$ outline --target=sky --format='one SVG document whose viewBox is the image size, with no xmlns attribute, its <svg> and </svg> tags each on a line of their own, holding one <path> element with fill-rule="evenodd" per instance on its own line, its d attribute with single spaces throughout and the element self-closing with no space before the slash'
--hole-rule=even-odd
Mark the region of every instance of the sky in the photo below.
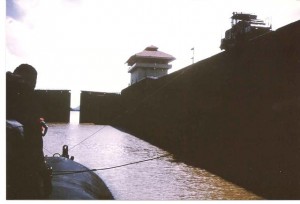
<svg viewBox="0 0 300 204">
<path fill-rule="evenodd" d="M 230 28 L 230 18 L 233 12 L 246 12 L 257 14 L 259 18 L 271 22 L 274 30 L 300 19 L 300 0 L 8 0 L 0 2 L 0 25 L 4 25 L 0 28 L 0 52 L 1 56 L 0 65 L 3 70 L 0 80 L 2 84 L 1 89 L 5 87 L 5 71 L 13 71 L 19 64 L 26 63 L 30 64 L 38 70 L 38 77 L 36 89 L 58 89 L 71 90 L 72 96 L 72 108 L 79 105 L 79 91 L 118 92 L 129 86 L 130 76 L 126 62 L 129 57 L 143 50 L 148 46 L 153 45 L 159 48 L 159 50 L 174 56 L 176 60 L 171 63 L 173 67 L 169 72 L 173 72 L 184 68 L 192 63 L 193 51 L 190 49 L 194 47 L 194 54 L 195 62 L 199 61 L 221 52 L 219 48 L 221 39 L 225 31 Z M 5 174 L 1 174 L 1 183 L 5 183 Z M 1 113 L 5 113 L 5 106 L 1 106 Z M 5 141 L 2 145 L 1 151 L 5 151 Z M 1 97 L 1 103 L 5 103 L 5 97 Z"/>
<path fill-rule="evenodd" d="M 38 77 L 36 89 L 70 89 L 74 96 L 82 90 L 87 91 L 110 92 L 118 93 L 129 85 L 130 76 L 126 62 L 129 57 L 143 50 L 150 45 L 157 46 L 161 51 L 172 55 L 177 59 L 171 63 L 173 67 L 169 73 L 179 70 L 191 64 L 193 55 L 191 48 L 194 48 L 194 57 L 196 62 L 221 52 L 219 46 L 225 31 L 230 28 L 230 18 L 233 12 L 246 12 L 257 14 L 258 18 L 271 22 L 274 30 L 285 25 L 300 19 L 300 0 L 152 0 L 6 0 L 5 33 L 5 71 L 13 71 L 19 64 L 28 63 L 35 67 L 38 72 Z M 72 98 L 72 104 L 78 104 L 78 100 Z"/>
</svg>

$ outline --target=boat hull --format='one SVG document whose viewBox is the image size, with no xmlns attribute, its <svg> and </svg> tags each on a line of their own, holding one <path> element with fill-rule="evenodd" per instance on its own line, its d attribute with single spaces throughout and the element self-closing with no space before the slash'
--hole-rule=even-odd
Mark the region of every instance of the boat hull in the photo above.
<svg viewBox="0 0 300 204">
<path fill-rule="evenodd" d="M 49 197 L 50 200 L 108 200 L 112 200 L 113 196 L 104 182 L 100 178 L 98 175 L 91 171 L 86 167 L 72 160 L 62 157 L 46 157 L 45 159 L 48 165 L 52 167 L 53 172 L 52 183 L 52 192 Z M 67 174 L 60 171 L 87 171 L 80 173 L 75 173 Z"/>
</svg>

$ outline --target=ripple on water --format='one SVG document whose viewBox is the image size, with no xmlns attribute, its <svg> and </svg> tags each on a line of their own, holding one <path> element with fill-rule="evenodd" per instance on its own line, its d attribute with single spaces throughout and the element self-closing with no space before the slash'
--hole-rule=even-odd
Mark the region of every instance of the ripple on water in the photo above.
<svg viewBox="0 0 300 204">
<path fill-rule="evenodd" d="M 159 159 L 108 170 L 96 172 L 105 182 L 112 192 L 115 198 L 119 200 L 236 200 L 234 199 L 242 200 L 259 199 L 261 198 L 252 193 L 219 177 L 208 172 L 203 169 L 192 167 L 180 162 L 174 162 L 172 156 L 168 156 Z M 116 129 L 110 126 L 106 126 L 87 124 L 50 124 L 48 133 L 44 140 L 45 154 L 51 155 L 56 152 L 61 152 L 62 146 L 66 143 L 69 147 L 69 155 L 75 156 L 75 161 L 79 162 L 90 168 L 105 168 L 142 160 L 166 154 L 167 152 L 154 146 L 131 135 Z"/>
</svg>

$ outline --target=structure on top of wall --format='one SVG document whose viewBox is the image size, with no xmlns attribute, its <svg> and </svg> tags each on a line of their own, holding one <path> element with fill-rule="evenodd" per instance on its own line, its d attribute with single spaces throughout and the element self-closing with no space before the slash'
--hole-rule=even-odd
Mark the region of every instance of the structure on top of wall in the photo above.
<svg viewBox="0 0 300 204">
<path fill-rule="evenodd" d="M 244 43 L 261 35 L 271 32 L 272 26 L 269 22 L 264 22 L 263 20 L 257 19 L 257 15 L 252 14 L 248 13 L 243 13 L 233 12 L 231 19 L 232 19 L 231 24 L 231 28 L 225 32 L 225 37 L 221 41 L 220 49 L 223 50 L 231 49 L 232 48 L 239 45 L 243 45 Z"/>
<path fill-rule="evenodd" d="M 158 51 L 158 47 L 152 45 L 145 48 L 145 50 L 136 54 L 131 56 L 127 61 L 128 66 L 130 66 L 128 72 L 131 73 L 131 80 L 130 84 L 133 84 L 140 81 L 141 80 L 147 78 L 153 78 L 155 79 L 168 74 L 168 69 L 172 69 L 172 65 L 168 64 L 170 62 L 176 59 L 173 56 L 160 51 Z"/>
</svg>

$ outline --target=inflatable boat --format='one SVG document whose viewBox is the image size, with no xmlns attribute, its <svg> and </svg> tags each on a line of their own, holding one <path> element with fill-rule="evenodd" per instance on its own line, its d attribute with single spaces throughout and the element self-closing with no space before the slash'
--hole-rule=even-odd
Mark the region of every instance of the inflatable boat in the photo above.
<svg viewBox="0 0 300 204">
<path fill-rule="evenodd" d="M 96 173 L 79 163 L 74 161 L 74 157 L 69 158 L 68 151 L 68 146 L 64 144 L 62 154 L 57 153 L 50 157 L 45 156 L 45 161 L 48 167 L 49 177 L 50 182 L 49 183 L 50 192 L 42 199 L 57 200 L 110 200 L 114 199 L 108 188 L 104 182 Z M 22 182 L 29 176 L 34 174 L 27 175 L 24 170 L 28 164 L 23 158 L 26 153 L 26 148 L 24 148 L 24 132 L 23 125 L 14 120 L 6 120 L 6 162 L 7 166 L 6 183 L 6 199 L 11 200 L 40 199 L 28 196 L 26 193 L 27 190 L 23 186 Z"/>
<path fill-rule="evenodd" d="M 106 185 L 98 175 L 86 167 L 81 164 L 74 161 L 73 158 L 70 159 L 64 154 L 56 156 L 46 157 L 45 156 L 45 160 L 52 169 L 52 191 L 48 199 L 53 200 L 87 200 L 91 199 L 102 200 L 112 200 L 113 196 Z M 62 147 L 66 149 L 66 146 Z"/>
</svg>

